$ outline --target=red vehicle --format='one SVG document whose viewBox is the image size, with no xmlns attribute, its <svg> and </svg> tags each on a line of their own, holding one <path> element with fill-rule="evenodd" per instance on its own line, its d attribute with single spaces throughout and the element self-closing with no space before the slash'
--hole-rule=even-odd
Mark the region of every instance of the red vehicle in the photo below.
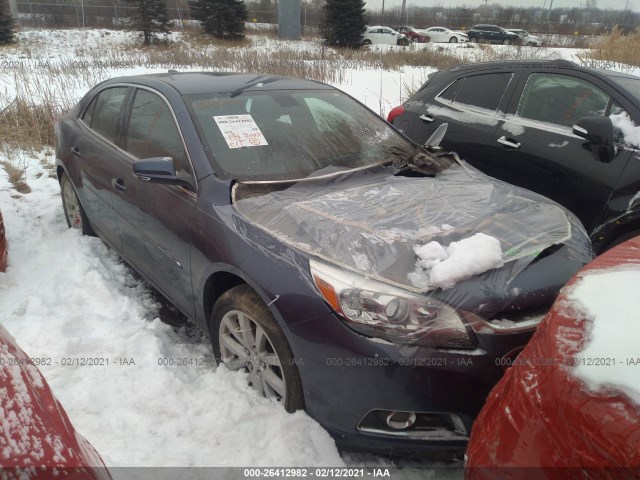
<svg viewBox="0 0 640 480">
<path fill-rule="evenodd" d="M 419 32 L 415 28 L 407 26 L 400 26 L 398 27 L 392 27 L 397 31 L 403 34 L 408 37 L 411 42 L 418 43 L 427 43 L 430 41 L 430 37 Z"/>
<path fill-rule="evenodd" d="M 636 271 L 640 268 L 640 235 L 606 252 L 581 270 L 565 287 L 529 343 L 492 391 L 473 427 L 467 454 L 466 480 L 488 480 L 497 478 L 563 480 L 594 478 L 601 480 L 640 479 L 640 406 L 628 395 L 614 386 L 591 391 L 573 372 L 576 365 L 582 365 L 580 355 L 596 323 L 604 319 L 587 320 L 571 306 L 569 298 L 578 280 L 590 273 L 599 274 L 612 268 Z M 636 339 L 640 333 L 640 324 L 631 322 L 627 333 Z M 617 362 L 615 368 L 626 368 Z M 619 352 L 611 351 L 612 359 Z"/>
<path fill-rule="evenodd" d="M 102 460 L 90 443 L 75 431 L 64 409 L 55 397 L 46 381 L 28 356 L 19 346 L 6 329 L 0 325 L 0 413 L 0 478 L 26 478 L 48 480 L 64 478 L 68 480 L 107 480 L 111 477 Z"/>
<path fill-rule="evenodd" d="M 2 213 L 0 210 L 0 272 L 5 272 L 7 265 L 7 257 L 8 251 L 6 239 L 5 234 L 5 229 L 3 221 Z"/>
</svg>

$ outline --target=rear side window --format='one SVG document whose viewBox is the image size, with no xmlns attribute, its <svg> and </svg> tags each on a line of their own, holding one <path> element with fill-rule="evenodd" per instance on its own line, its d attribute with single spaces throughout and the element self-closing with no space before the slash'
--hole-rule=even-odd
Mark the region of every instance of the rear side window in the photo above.
<svg viewBox="0 0 640 480">
<path fill-rule="evenodd" d="M 443 92 L 439 95 L 439 99 L 448 101 L 449 102 L 453 102 L 463 79 L 458 79 L 452 84 Z"/>
<path fill-rule="evenodd" d="M 457 104 L 475 107 L 493 111 L 497 110 L 503 98 L 507 88 L 513 77 L 513 73 L 495 73 L 489 74 L 471 76 L 459 79 L 446 89 L 438 98 Z"/>
<path fill-rule="evenodd" d="M 536 73 L 530 75 L 520 98 L 517 113 L 520 117 L 570 127 L 579 119 L 586 116 L 595 115 L 600 116 L 605 115 L 610 96 L 591 83 L 581 78 L 560 74 Z"/>
<path fill-rule="evenodd" d="M 103 90 L 94 99 L 85 113 L 83 120 L 93 130 L 111 142 L 115 144 L 118 120 L 122 107 L 127 95 L 128 87 L 115 87 Z"/>
<path fill-rule="evenodd" d="M 126 135 L 126 150 L 137 158 L 166 157 L 172 157 L 177 172 L 191 173 L 180 134 L 178 130 L 171 111 L 163 99 L 159 96 L 151 92 L 139 89 L 136 92 L 132 107 Z"/>
</svg>

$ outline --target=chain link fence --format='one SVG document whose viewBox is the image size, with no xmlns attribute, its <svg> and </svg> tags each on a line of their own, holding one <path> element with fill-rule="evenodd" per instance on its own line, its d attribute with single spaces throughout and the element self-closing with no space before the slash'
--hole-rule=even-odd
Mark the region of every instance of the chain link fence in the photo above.
<svg viewBox="0 0 640 480">
<path fill-rule="evenodd" d="M 383 25 L 392 26 L 409 25 L 419 28 L 438 26 L 464 30 L 478 23 L 498 24 L 506 27 L 523 28 L 533 33 L 584 34 L 600 34 L 610 32 L 616 25 L 627 31 L 632 31 L 640 25 L 640 14 L 628 11 L 613 11 L 574 9 L 555 9 L 551 11 L 539 9 L 496 8 L 489 10 L 420 8 L 410 8 L 403 16 L 398 8 L 383 13 L 377 12 L 367 12 L 366 18 L 368 25 Z M 31 1 L 19 0 L 17 4 L 19 15 L 18 21 L 22 26 L 36 28 L 127 28 L 135 11 L 134 7 L 121 0 L 82 0 L 58 2 L 54 0 Z M 274 4 L 264 9 L 264 3 L 248 2 L 248 22 L 256 24 L 277 24 L 277 12 Z M 304 2 L 301 7 L 300 22 L 304 33 L 316 33 L 323 20 L 322 9 Z M 187 25 L 193 24 L 187 0 L 170 0 L 167 4 L 169 17 L 173 19 L 177 28 L 183 28 Z M 257 5 L 263 8 L 250 8 Z"/>
</svg>

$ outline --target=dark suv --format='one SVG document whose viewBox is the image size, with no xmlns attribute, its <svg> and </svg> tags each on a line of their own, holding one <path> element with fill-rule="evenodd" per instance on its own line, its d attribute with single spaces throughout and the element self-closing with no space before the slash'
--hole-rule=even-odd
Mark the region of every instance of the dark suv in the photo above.
<svg viewBox="0 0 640 480">
<path fill-rule="evenodd" d="M 477 43 L 483 41 L 508 45 L 509 44 L 516 44 L 520 43 L 520 37 L 516 34 L 496 25 L 480 24 L 472 27 L 467 33 L 470 42 Z"/>
<path fill-rule="evenodd" d="M 640 233 L 640 158 L 637 139 L 632 138 L 640 122 L 640 78 L 627 74 L 583 68 L 570 61 L 521 61 L 464 65 L 431 74 L 418 92 L 390 114 L 389 120 L 413 140 L 423 144 L 441 123 L 449 123 L 443 143 L 445 148 L 456 151 L 471 164 L 488 174 L 505 181 L 535 191 L 564 205 L 577 215 L 590 234 L 594 248 L 598 252 Z"/>
</svg>

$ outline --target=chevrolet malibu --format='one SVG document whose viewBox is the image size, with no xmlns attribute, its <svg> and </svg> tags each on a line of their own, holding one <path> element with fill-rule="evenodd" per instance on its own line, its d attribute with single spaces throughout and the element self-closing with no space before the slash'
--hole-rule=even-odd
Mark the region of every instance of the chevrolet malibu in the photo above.
<svg viewBox="0 0 640 480">
<path fill-rule="evenodd" d="M 424 454 L 450 457 L 463 451 L 474 419 L 507 360 L 517 355 L 564 283 L 591 258 L 591 247 L 584 231 L 571 213 L 545 198 L 486 176 L 448 153 L 418 146 L 358 102 L 333 87 L 318 82 L 263 75 L 173 72 L 111 79 L 93 88 L 56 126 L 56 155 L 63 207 L 68 224 L 86 234 L 97 234 L 181 311 L 209 333 L 216 359 L 230 369 L 246 372 L 249 385 L 291 412 L 302 408 L 328 430 L 341 448 L 390 454 Z"/>
</svg>

